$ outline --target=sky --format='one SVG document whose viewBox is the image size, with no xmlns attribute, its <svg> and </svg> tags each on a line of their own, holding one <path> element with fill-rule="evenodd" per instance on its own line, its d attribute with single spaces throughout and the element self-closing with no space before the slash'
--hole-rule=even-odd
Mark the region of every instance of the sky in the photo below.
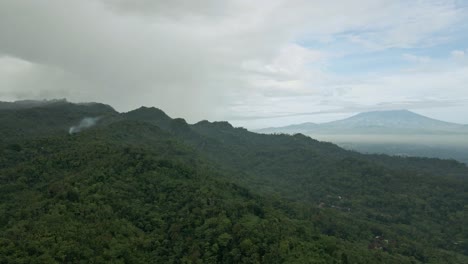
<svg viewBox="0 0 468 264">
<path fill-rule="evenodd" d="M 442 120 L 468 124 L 468 0 L 331 0 L 321 1 L 299 0 L 174 0 L 170 1 L 154 0 L 0 0 L 0 101 L 64 98 L 74 102 L 103 102 L 111 105 L 119 111 L 128 111 L 144 105 L 157 107 L 174 117 L 182 117 L 191 122 L 202 120 L 227 120 L 237 126 L 257 128 L 307 122 L 324 122 L 346 117 L 359 112 L 377 110 L 406 109 Z"/>
</svg>

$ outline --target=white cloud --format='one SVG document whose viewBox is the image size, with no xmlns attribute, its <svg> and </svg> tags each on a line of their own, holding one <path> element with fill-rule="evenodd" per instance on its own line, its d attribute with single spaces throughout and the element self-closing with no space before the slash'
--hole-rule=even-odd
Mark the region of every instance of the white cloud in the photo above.
<svg viewBox="0 0 468 264">
<path fill-rule="evenodd" d="M 411 71 L 403 69 L 389 73 L 370 74 L 362 76 L 352 76 L 348 77 L 330 76 L 324 85 L 328 91 L 336 91 L 332 93 L 326 94 L 321 93 L 288 97 L 265 98 L 260 96 L 253 98 L 247 102 L 243 102 L 242 107 L 233 107 L 240 113 L 247 113 L 243 116 L 232 117 L 236 124 L 255 128 L 273 126 L 279 126 L 283 124 L 298 123 L 309 121 L 316 122 L 322 122 L 332 118 L 343 117 L 355 112 L 390 109 L 406 109 L 417 110 L 423 113 L 431 113 L 430 108 L 440 109 L 444 108 L 468 111 L 468 90 L 465 85 L 468 81 L 468 65 L 454 63 L 450 58 L 423 60 L 424 63 L 420 63 L 420 58 L 416 56 L 416 58 L 410 57 L 416 64 L 412 65 Z M 439 111 L 447 115 L 446 120 L 468 123 L 461 115 L 452 116 L 448 111 Z M 251 105 L 247 109 L 245 105 Z"/>
<path fill-rule="evenodd" d="M 101 101 L 112 104 L 120 110 L 128 110 L 144 104 L 160 107 L 172 115 L 186 117 L 191 121 L 207 118 L 223 119 L 227 116 L 265 110 L 272 104 L 277 108 L 286 108 L 293 112 L 313 109 L 314 102 L 329 98 L 354 97 L 357 103 L 359 98 L 374 95 L 378 98 L 387 92 L 374 93 L 371 88 L 356 88 L 369 85 L 367 80 L 356 80 L 335 75 L 328 71 L 330 60 L 339 54 L 327 50 L 327 44 L 347 39 L 368 50 L 430 46 L 451 39 L 450 30 L 467 17 L 457 6 L 456 2 L 435 0 L 423 1 L 364 0 L 356 1 L 260 0 L 194 1 L 184 0 L 169 1 L 155 0 L 87 0 L 67 2 L 60 0 L 39 1 L 5 0 L 0 2 L 0 52 L 9 58 L 0 60 L 0 99 L 35 97 L 68 97 L 72 100 L 87 101 Z M 408 87 L 417 80 L 407 77 L 400 79 L 402 83 L 381 77 L 380 82 Z M 396 93 L 395 100 L 415 93 L 387 86 Z M 427 58 L 409 55 L 408 59 L 432 64 Z M 309 47 L 309 43 L 320 43 L 320 48 Z M 291 106 L 304 104 L 298 108 Z M 344 49 L 341 54 L 350 52 Z"/>
<path fill-rule="evenodd" d="M 453 50 L 451 53 L 452 57 L 457 58 L 463 58 L 465 56 L 465 52 L 461 50 Z"/>
<path fill-rule="evenodd" d="M 411 54 L 403 54 L 403 58 L 408 61 L 410 62 L 419 63 L 427 63 L 431 61 L 431 58 L 427 56 L 418 56 Z"/>
<path fill-rule="evenodd" d="M 351 86 L 351 91 L 343 97 L 347 99 L 368 104 L 374 104 L 377 102 L 387 102 L 412 101 L 417 100 L 421 101 L 428 100 L 466 100 L 468 103 L 468 91 L 465 86 L 468 81 L 468 67 L 465 67 L 441 72 L 420 72 L 404 73 L 380 76 L 367 81 L 363 80 L 358 86 Z"/>
<path fill-rule="evenodd" d="M 313 88 L 325 77 L 325 73 L 319 68 L 323 61 L 328 55 L 322 52 L 305 48 L 296 44 L 289 44 L 283 48 L 268 62 L 257 60 L 250 60 L 242 62 L 242 68 L 247 72 L 247 79 L 254 92 L 261 92 L 266 95 L 290 95 L 317 93 L 317 90 Z"/>
<path fill-rule="evenodd" d="M 81 88 L 78 86 L 73 86 L 79 83 L 76 77 L 56 68 L 50 68 L 46 66 L 29 62 L 21 59 L 6 56 L 4 57 L 0 57 L 0 97 L 10 100 L 21 98 L 63 98 L 69 95 L 67 91 Z M 41 89 L 36 89 L 38 84 L 42 85 Z M 69 85 L 63 86 L 64 82 L 69 82 Z M 89 95 L 82 98 L 84 99 L 89 98 Z M 85 85 L 83 82 L 81 85 Z"/>
</svg>

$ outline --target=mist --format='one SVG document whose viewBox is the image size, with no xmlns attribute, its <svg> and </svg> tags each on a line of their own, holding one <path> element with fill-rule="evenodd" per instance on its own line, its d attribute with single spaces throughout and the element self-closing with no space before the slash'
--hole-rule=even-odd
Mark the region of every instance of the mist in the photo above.
<svg viewBox="0 0 468 264">
<path fill-rule="evenodd" d="M 448 159 L 453 159 L 468 164 L 468 137 L 464 134 L 456 135 L 452 134 L 426 135 L 428 134 L 414 135 L 403 135 L 393 134 L 389 135 L 381 134 L 370 134 L 366 135 L 348 134 L 307 134 L 311 137 L 318 140 L 334 143 L 346 149 L 357 151 L 362 153 L 395 155 L 400 156 L 424 157 Z"/>
<path fill-rule="evenodd" d="M 96 125 L 97 123 L 101 118 L 102 117 L 87 117 L 83 119 L 82 119 L 78 125 L 70 127 L 69 132 L 70 135 L 78 133 L 86 129 L 88 129 Z"/>
<path fill-rule="evenodd" d="M 468 148 L 468 138 L 465 134 L 455 135 L 451 134 L 443 135 L 429 135 L 425 134 L 417 135 L 403 135 L 393 134 L 389 135 L 381 134 L 355 135 L 357 134 L 308 134 L 313 138 L 325 141 L 340 143 L 347 143 L 352 142 L 356 143 L 377 144 L 397 144 L 418 145 L 422 145 L 436 147 L 434 146 L 457 147 L 463 147 Z"/>
</svg>

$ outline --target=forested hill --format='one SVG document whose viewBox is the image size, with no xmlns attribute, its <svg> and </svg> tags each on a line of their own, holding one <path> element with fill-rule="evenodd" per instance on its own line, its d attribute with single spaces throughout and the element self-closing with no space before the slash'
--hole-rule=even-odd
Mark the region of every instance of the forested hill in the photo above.
<svg viewBox="0 0 468 264">
<path fill-rule="evenodd" d="M 317 141 L 303 135 L 263 135 L 232 127 L 229 123 L 204 121 L 191 125 L 180 119 L 173 119 L 157 108 L 142 108 L 126 113 L 118 113 L 109 106 L 101 104 L 74 104 L 61 101 L 50 104 L 30 104 L 26 107 L 6 107 L 0 110 L 0 263 L 318 263 L 468 263 L 467 239 L 468 169 L 461 163 L 436 159 L 398 158 L 381 155 L 365 155 L 344 150 L 332 144 Z M 80 127 L 79 133 L 69 134 L 71 126 Z"/>
<path fill-rule="evenodd" d="M 9 140 L 9 139 L 41 137 L 55 135 L 60 135 L 68 132 L 71 126 L 77 125 L 84 117 L 105 117 L 118 114 L 113 108 L 107 105 L 98 103 L 75 104 L 62 100 L 53 100 L 51 101 L 21 101 L 18 103 L 0 103 L 0 106 L 4 105 L 4 107 L 0 107 L 0 132 L 2 136 L 0 140 Z"/>
</svg>

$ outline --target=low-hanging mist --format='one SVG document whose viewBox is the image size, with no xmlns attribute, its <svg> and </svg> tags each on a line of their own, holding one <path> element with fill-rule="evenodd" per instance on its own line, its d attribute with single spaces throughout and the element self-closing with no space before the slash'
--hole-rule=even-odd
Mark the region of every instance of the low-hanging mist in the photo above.
<svg viewBox="0 0 468 264">
<path fill-rule="evenodd" d="M 69 132 L 70 135 L 78 133 L 84 130 L 92 127 L 97 124 L 97 122 L 102 118 L 100 117 L 87 117 L 83 119 L 82 119 L 78 125 L 70 127 Z"/>
</svg>

